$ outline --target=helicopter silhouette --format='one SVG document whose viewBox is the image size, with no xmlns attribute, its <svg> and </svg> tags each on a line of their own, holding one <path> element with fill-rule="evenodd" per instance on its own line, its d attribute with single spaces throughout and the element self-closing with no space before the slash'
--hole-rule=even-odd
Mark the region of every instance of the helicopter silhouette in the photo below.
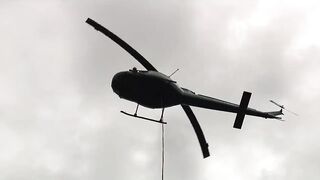
<svg viewBox="0 0 320 180">
<path fill-rule="evenodd" d="M 193 127 L 199 142 L 202 152 L 204 158 L 210 156 L 208 145 L 202 130 L 190 106 L 192 106 L 221 111 L 236 113 L 236 118 L 233 127 L 241 130 L 245 115 L 257 116 L 258 117 L 282 120 L 278 115 L 283 115 L 283 105 L 279 111 L 263 112 L 247 107 L 252 93 L 244 91 L 239 105 L 211 97 L 197 94 L 190 90 L 179 86 L 176 81 L 172 80 L 171 77 L 160 72 L 139 53 L 128 44 L 113 33 L 93 20 L 89 18 L 85 21 L 87 23 L 111 39 L 135 58 L 147 70 L 138 70 L 134 68 L 128 71 L 119 72 L 115 74 L 112 80 L 111 86 L 114 92 L 121 98 L 137 103 L 136 109 L 134 115 L 123 111 L 120 112 L 130 116 L 164 124 L 163 117 L 164 109 L 172 106 L 181 105 L 181 106 L 188 117 Z M 139 105 L 149 108 L 155 109 L 156 108 L 162 109 L 161 116 L 159 120 L 149 118 L 137 115 Z"/>
</svg>

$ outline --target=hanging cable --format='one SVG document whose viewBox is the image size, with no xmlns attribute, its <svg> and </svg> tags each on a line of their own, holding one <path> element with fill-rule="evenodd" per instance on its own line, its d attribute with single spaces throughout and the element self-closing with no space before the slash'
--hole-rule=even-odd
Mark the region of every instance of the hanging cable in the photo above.
<svg viewBox="0 0 320 180">
<path fill-rule="evenodd" d="M 163 123 L 161 127 L 162 141 L 162 156 L 161 171 L 161 180 L 164 180 L 164 172 L 165 156 L 165 145 L 164 130 L 164 125 Z"/>
</svg>

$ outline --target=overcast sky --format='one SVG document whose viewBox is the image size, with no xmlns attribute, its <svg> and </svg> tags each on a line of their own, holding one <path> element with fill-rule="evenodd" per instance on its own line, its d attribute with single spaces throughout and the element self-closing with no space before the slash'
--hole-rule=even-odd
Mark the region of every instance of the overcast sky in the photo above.
<svg viewBox="0 0 320 180">
<path fill-rule="evenodd" d="M 164 74 L 170 75 L 177 67 L 181 69 L 173 77 L 180 85 L 198 93 L 238 103 L 244 90 L 253 92 L 249 106 L 264 111 L 279 109 L 267 101 L 272 99 L 286 105 L 289 109 L 298 113 L 299 117 L 286 113 L 283 122 L 247 116 L 241 130 L 232 128 L 236 114 L 193 108 L 208 141 L 211 154 L 209 158 L 203 159 L 197 139 L 187 117 L 179 106 L 165 109 L 166 131 L 166 159 L 165 180 L 210 180 L 214 179 L 237 180 L 283 180 L 320 179 L 320 133 L 319 129 L 320 79 L 320 3 L 316 0 L 188 0 L 142 1 L 118 0 L 71 0 L 67 1 L 59 0 L 0 0 L 0 169 L 0 180 L 28 180 L 32 179 L 91 180 L 141 180 L 160 179 L 161 161 L 160 137 L 161 127 L 157 124 L 125 116 L 118 111 L 134 112 L 135 104 L 119 98 L 110 87 L 112 78 L 115 73 L 134 67 L 144 69 L 132 57 L 113 42 L 86 24 L 85 20 L 89 17 L 104 25 L 130 44 Z M 140 114 L 156 118 L 160 117 L 161 111 L 141 108 Z"/>
</svg>

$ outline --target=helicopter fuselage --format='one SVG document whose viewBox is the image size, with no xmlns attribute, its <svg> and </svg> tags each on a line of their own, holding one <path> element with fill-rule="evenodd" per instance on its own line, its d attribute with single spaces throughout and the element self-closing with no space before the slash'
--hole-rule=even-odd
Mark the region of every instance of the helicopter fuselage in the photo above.
<svg viewBox="0 0 320 180">
<path fill-rule="evenodd" d="M 150 108 L 164 108 L 172 106 L 181 104 L 181 97 L 183 90 L 178 86 L 176 82 L 169 77 L 159 72 L 153 71 L 140 71 L 133 69 L 134 70 L 124 71 L 120 72 L 114 75 L 111 85 L 114 92 L 120 96 L 118 97 L 131 101 L 135 102 L 143 106 Z"/>
</svg>

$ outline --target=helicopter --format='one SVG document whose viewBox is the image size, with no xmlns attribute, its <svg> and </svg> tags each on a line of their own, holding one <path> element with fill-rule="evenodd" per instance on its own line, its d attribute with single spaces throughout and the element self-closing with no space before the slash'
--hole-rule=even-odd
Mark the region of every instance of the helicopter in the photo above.
<svg viewBox="0 0 320 180">
<path fill-rule="evenodd" d="M 108 37 L 116 43 L 135 58 L 146 70 L 137 70 L 137 68 L 133 68 L 129 70 L 116 73 L 112 79 L 111 86 L 114 92 L 121 98 L 137 103 L 134 115 L 123 111 L 119 111 L 126 115 L 142 119 L 159 123 L 166 124 L 163 120 L 164 109 L 170 107 L 180 105 L 189 119 L 193 127 L 199 142 L 204 159 L 210 156 L 208 145 L 200 125 L 190 106 L 228 112 L 232 113 L 236 113 L 236 116 L 233 127 L 239 129 L 242 127 L 245 115 L 255 116 L 265 118 L 280 120 L 282 118 L 278 116 L 283 114 L 282 110 L 285 108 L 277 104 L 281 109 L 278 111 L 263 112 L 249 107 L 248 106 L 252 93 L 244 91 L 239 105 L 234 103 L 229 102 L 204 95 L 198 94 L 186 88 L 180 87 L 177 82 L 171 79 L 172 74 L 168 76 L 160 72 L 138 52 L 128 44 L 116 35 L 92 19 L 88 18 L 85 22 Z M 161 115 L 159 120 L 141 116 L 137 114 L 140 105 L 152 109 L 162 109 Z"/>
</svg>

